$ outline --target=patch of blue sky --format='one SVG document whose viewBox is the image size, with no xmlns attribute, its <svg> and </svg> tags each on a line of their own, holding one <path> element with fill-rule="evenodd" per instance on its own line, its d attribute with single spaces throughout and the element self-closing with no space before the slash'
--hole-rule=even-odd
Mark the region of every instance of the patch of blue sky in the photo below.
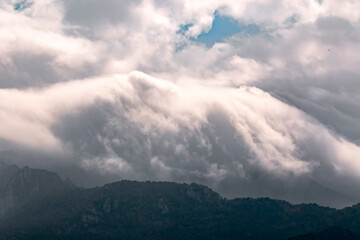
<svg viewBox="0 0 360 240">
<path fill-rule="evenodd" d="M 17 3 L 14 4 L 14 9 L 15 11 L 19 11 L 23 10 L 32 6 L 33 2 L 29 2 L 25 0 L 21 1 Z"/>
<path fill-rule="evenodd" d="M 216 14 L 215 13 L 215 17 L 213 21 L 212 26 L 209 32 L 200 34 L 194 41 L 204 43 L 208 47 L 212 47 L 215 43 L 222 42 L 226 39 L 236 34 L 243 33 L 248 35 L 252 35 L 260 33 L 260 26 L 253 24 L 246 25 L 248 24 L 242 24 L 235 20 L 229 17 Z"/>
<path fill-rule="evenodd" d="M 228 38 L 236 34 L 243 33 L 241 34 L 251 35 L 260 34 L 260 26 L 253 24 L 241 24 L 236 20 L 229 17 L 220 15 L 216 11 L 214 17 L 211 28 L 208 32 L 200 34 L 197 38 L 192 38 L 189 40 L 205 44 L 208 48 L 212 47 L 215 43 L 224 42 Z M 188 24 L 180 27 L 180 30 L 176 33 L 181 34 L 185 34 L 192 25 L 193 24 Z"/>
<path fill-rule="evenodd" d="M 189 29 L 189 28 L 193 26 L 193 24 L 188 24 L 180 26 L 180 28 L 177 32 L 177 34 L 181 34 L 184 35 Z"/>
</svg>

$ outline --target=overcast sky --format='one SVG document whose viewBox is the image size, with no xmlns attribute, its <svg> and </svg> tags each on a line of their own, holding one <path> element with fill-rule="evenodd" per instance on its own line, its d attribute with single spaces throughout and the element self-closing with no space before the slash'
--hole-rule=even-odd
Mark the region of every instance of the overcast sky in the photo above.
<svg viewBox="0 0 360 240">
<path fill-rule="evenodd" d="M 10 162 L 55 170 L 80 185 L 91 186 L 121 179 L 178 181 L 204 183 L 225 196 L 266 196 L 285 199 L 295 202 L 316 202 L 333 206 L 342 206 L 360 200 L 360 0 L 350 0 L 151 0 L 0 0 L 0 158 Z"/>
</svg>

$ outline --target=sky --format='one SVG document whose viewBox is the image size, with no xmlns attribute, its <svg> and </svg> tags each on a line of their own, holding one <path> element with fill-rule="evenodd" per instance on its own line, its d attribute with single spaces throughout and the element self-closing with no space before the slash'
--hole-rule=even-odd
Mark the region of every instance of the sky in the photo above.
<svg viewBox="0 0 360 240">
<path fill-rule="evenodd" d="M 242 0 L 52 0 L 0 0 L 0 160 L 57 171 L 61 176 L 71 178 L 76 184 L 88 187 L 122 179 L 185 182 L 195 182 L 207 185 L 227 197 L 269 197 L 289 200 L 296 203 L 311 202 L 338 207 L 351 205 L 360 199 L 360 1 L 356 0 Z"/>
</svg>

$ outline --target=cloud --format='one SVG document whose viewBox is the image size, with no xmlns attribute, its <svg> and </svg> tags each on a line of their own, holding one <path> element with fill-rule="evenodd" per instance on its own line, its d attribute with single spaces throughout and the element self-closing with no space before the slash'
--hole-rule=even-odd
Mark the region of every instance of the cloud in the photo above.
<svg viewBox="0 0 360 240">
<path fill-rule="evenodd" d="M 332 190 L 360 198 L 357 184 L 360 174 L 358 160 L 360 139 L 359 116 L 359 57 L 357 53 L 360 47 L 359 18 L 359 3 L 354 1 L 291 1 L 281 0 L 247 1 L 219 0 L 205 1 L 161 1 L 156 0 L 122 1 L 73 1 L 43 0 L 27 1 L 27 7 L 16 9 L 16 1 L 4 0 L 0 2 L 0 119 L 0 149 L 29 154 L 29 161 L 38 165 L 54 166 L 83 182 L 97 183 L 120 178 L 183 181 L 195 181 L 210 185 L 228 196 L 242 195 L 283 197 L 293 200 L 313 201 L 318 190 L 318 202 L 325 202 Z M 260 28 L 257 34 L 236 33 L 220 40 L 210 47 L 193 40 L 200 35 L 210 31 L 216 14 L 244 25 L 254 24 Z M 300 193 L 312 188 L 308 200 Z M 53 153 L 58 157 L 49 164 L 45 163 Z"/>
<path fill-rule="evenodd" d="M 82 38 L 67 35 L 64 33 L 65 28 L 61 23 L 61 10 L 54 4 L 45 4 L 41 1 L 36 1 L 31 8 L 26 9 L 22 12 L 18 12 L 11 9 L 0 9 L 0 37 L 2 41 L 0 48 L 0 58 L 1 80 L 0 87 L 5 88 L 17 88 L 37 86 L 42 86 L 51 83 L 62 81 L 66 81 L 80 76 L 85 77 L 84 69 L 89 70 L 89 65 L 94 64 L 100 60 L 99 52 L 102 50 L 103 46 L 99 43 Z"/>
<path fill-rule="evenodd" d="M 120 1 L 111 0 L 104 3 L 99 1 L 93 0 L 87 1 L 83 0 L 79 1 L 69 0 L 71 1 L 63 1 L 65 11 L 64 18 L 68 23 L 75 25 L 85 26 L 90 28 L 97 27 L 101 27 L 108 24 L 111 25 L 116 25 L 120 23 L 125 22 L 128 18 L 133 17 L 131 11 L 142 1 L 132 1 L 128 0 L 119 2 Z"/>
<path fill-rule="evenodd" d="M 96 169 L 102 173 L 116 174 L 125 178 L 188 181 L 199 181 L 213 186 L 232 177 L 247 180 L 251 178 L 254 170 L 273 175 L 273 179 L 284 179 L 291 177 L 307 176 L 327 165 L 339 176 L 351 176 L 358 178 L 360 170 L 353 158 L 360 153 L 360 148 L 352 143 L 337 137 L 315 120 L 295 108 L 284 103 L 255 87 L 242 87 L 237 89 L 226 87 L 213 87 L 197 85 L 184 85 L 154 78 L 139 72 L 135 72 L 125 76 L 110 76 L 58 84 L 47 88 L 17 91 L 11 90 L 2 90 L 0 96 L 9 101 L 0 101 L 3 115 L 12 120 L 2 119 L 1 138 L 28 147 L 54 149 L 53 151 L 63 151 L 77 159 L 80 166 L 89 170 Z M 320 177 L 314 175 L 317 181 L 325 181 Z"/>
<path fill-rule="evenodd" d="M 340 135 L 358 144 L 360 136 L 357 124 L 359 117 L 358 115 L 359 109 L 356 103 L 359 96 L 359 82 L 357 81 L 360 73 L 356 66 L 359 62 L 359 57 L 353 54 L 360 48 L 359 39 L 359 29 L 355 25 L 344 19 L 332 17 L 318 19 L 315 25 L 305 25 L 300 27 L 297 32 L 288 32 L 278 46 L 270 45 L 269 49 L 270 54 L 263 61 L 270 65 L 272 61 L 280 67 L 272 67 L 272 71 L 268 75 L 271 80 L 258 82 L 255 85 L 269 92 L 306 112 L 316 118 L 329 128 L 335 131 Z M 279 51 L 280 48 L 287 49 L 286 53 Z M 255 48 L 260 43 L 256 43 L 249 48 Z M 257 58 L 257 56 L 247 56 L 250 58 Z"/>
<path fill-rule="evenodd" d="M 0 134 L 2 138 L 9 139 L 17 143 L 40 148 L 57 147 L 59 144 L 49 130 L 48 127 L 55 122 L 58 117 L 65 113 L 73 111 L 77 108 L 91 104 L 98 99 L 111 100 L 111 95 L 105 96 L 98 92 L 100 86 L 106 90 L 113 82 L 107 81 L 104 86 L 98 82 L 90 80 L 86 85 L 86 90 L 80 81 L 74 81 L 69 84 L 65 84 L 59 83 L 47 88 L 41 89 L 28 89 L 24 90 L 8 89 L 4 89 L 0 90 L 1 106 L 1 119 L 2 123 Z M 88 91 L 92 91 L 92 94 L 88 95 Z M 106 92 L 111 94 L 111 91 Z"/>
</svg>

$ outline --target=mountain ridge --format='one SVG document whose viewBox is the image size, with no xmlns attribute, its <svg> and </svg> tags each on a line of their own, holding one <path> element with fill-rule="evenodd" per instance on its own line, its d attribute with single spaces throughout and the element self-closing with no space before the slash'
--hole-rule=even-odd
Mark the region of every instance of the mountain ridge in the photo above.
<svg viewBox="0 0 360 240">
<path fill-rule="evenodd" d="M 0 239 L 250 239 L 283 239 L 320 231 L 336 226 L 360 234 L 360 204 L 338 210 L 328 207 L 323 207 L 316 204 L 292 204 L 286 201 L 267 198 L 244 198 L 226 199 L 208 187 L 194 183 L 190 184 L 182 183 L 123 180 L 88 189 L 76 187 L 61 179 L 57 174 L 42 170 L 25 167 L 14 173 L 7 186 L 21 189 L 20 194 L 22 201 L 14 202 L 16 206 L 8 209 L 5 215 L 0 216 Z M 44 186 L 39 186 L 40 181 Z"/>
</svg>

